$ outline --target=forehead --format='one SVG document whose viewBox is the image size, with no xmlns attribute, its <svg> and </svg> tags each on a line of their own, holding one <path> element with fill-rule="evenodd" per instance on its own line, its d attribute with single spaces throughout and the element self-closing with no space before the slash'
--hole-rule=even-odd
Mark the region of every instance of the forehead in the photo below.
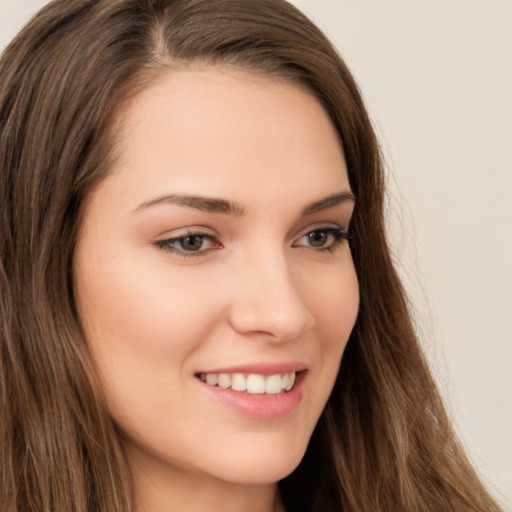
<svg viewBox="0 0 512 512">
<path fill-rule="evenodd" d="M 349 189 L 343 151 L 338 135 L 325 111 L 317 99 L 303 88 L 283 80 L 226 67 L 214 67 L 177 69 L 163 75 L 151 86 L 136 96 L 119 114 L 117 120 L 117 159 L 112 176 L 118 185 L 136 183 L 137 195 L 161 193 L 163 187 L 175 192 L 225 196 L 235 192 L 243 202 L 263 188 L 268 195 L 282 194 L 283 188 L 293 185 L 297 193 L 320 197 L 333 190 Z"/>
</svg>

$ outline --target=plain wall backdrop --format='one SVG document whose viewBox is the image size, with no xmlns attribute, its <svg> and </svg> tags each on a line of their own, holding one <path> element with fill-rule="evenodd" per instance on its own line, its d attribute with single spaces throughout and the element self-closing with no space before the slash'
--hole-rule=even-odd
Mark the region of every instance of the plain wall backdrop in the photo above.
<svg viewBox="0 0 512 512">
<path fill-rule="evenodd" d="M 358 79 L 382 143 L 390 174 L 390 230 L 396 258 L 415 307 L 419 331 L 457 428 L 477 469 L 506 510 L 512 511 L 512 85 L 512 0 L 432 0 L 426 3 L 403 0 L 294 0 L 331 38 Z M 0 50 L 7 43 L 45 0 L 0 0 Z"/>
</svg>

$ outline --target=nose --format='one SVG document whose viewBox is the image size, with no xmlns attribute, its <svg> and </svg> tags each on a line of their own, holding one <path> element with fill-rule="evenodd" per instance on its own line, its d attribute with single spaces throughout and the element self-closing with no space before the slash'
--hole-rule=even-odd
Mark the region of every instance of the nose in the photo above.
<svg viewBox="0 0 512 512">
<path fill-rule="evenodd" d="M 298 338 L 313 327 L 315 323 L 315 318 L 300 296 L 299 281 L 300 275 L 293 275 L 284 255 L 280 250 L 273 254 L 268 251 L 260 251 L 259 254 L 248 260 L 233 273 L 235 290 L 230 310 L 230 322 L 234 330 L 241 334 L 248 336 L 261 335 L 277 342 L 284 342 Z"/>
</svg>

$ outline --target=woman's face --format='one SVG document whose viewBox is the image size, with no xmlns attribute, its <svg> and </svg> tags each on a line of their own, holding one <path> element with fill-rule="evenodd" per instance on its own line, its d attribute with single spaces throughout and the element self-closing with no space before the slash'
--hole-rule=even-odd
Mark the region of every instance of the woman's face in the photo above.
<svg viewBox="0 0 512 512">
<path fill-rule="evenodd" d="M 211 67 L 172 71 L 138 96 L 119 116 L 120 137 L 114 170 L 90 196 L 76 251 L 74 277 L 79 313 L 105 388 L 110 412 L 126 438 L 129 456 L 144 473 L 210 478 L 241 484 L 263 484 L 278 481 L 298 465 L 336 379 L 342 354 L 358 312 L 358 285 L 346 233 L 354 206 L 343 153 L 334 128 L 318 100 L 293 84 L 225 68 Z"/>
</svg>

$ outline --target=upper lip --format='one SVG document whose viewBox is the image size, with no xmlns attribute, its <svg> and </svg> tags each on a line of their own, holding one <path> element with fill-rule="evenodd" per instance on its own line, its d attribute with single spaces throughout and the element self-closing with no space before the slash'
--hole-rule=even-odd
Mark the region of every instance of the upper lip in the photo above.
<svg viewBox="0 0 512 512">
<path fill-rule="evenodd" d="M 211 369 L 203 370 L 197 373 L 212 374 L 218 374 L 222 373 L 231 374 L 237 373 L 250 374 L 258 374 L 268 376 L 279 374 L 286 374 L 286 373 L 303 371 L 308 369 L 308 365 L 302 362 L 294 361 L 287 362 L 260 362 L 237 365 L 226 367 L 220 367 Z"/>
</svg>

